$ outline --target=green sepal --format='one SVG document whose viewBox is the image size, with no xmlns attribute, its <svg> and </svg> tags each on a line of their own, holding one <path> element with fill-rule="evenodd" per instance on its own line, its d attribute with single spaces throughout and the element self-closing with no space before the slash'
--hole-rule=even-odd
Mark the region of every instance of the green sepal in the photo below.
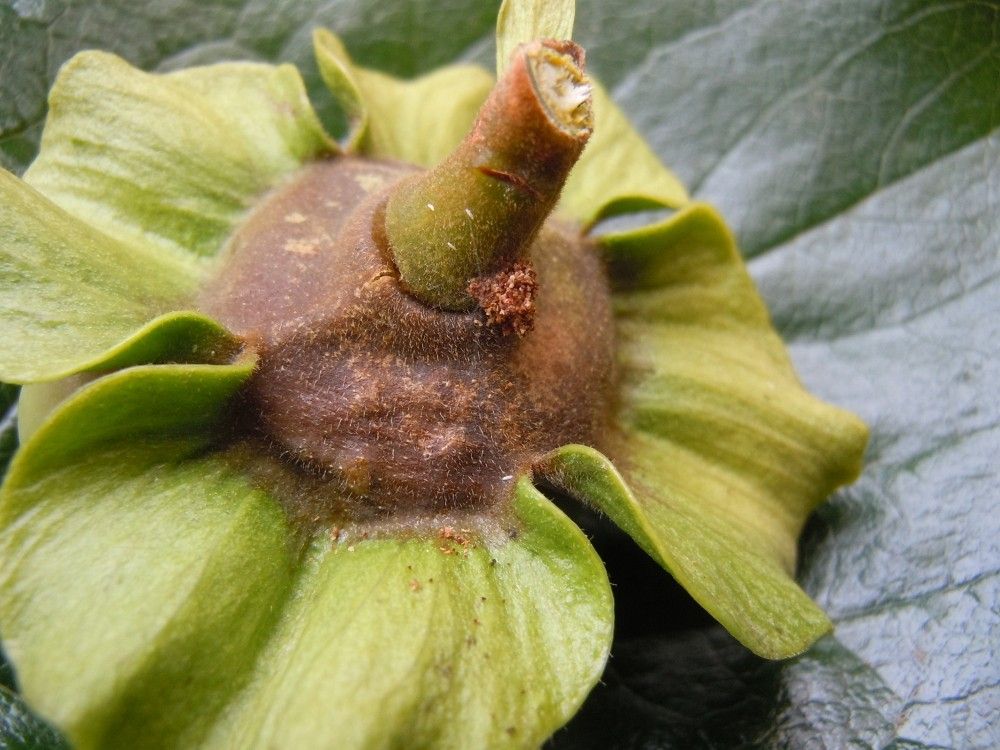
<svg viewBox="0 0 1000 750">
<path fill-rule="evenodd" d="M 571 40 L 575 17 L 575 0 L 504 0 L 499 10 L 496 24 L 497 78 L 501 76 L 506 68 L 515 49 L 518 45 L 543 38 L 562 40 Z"/>
<path fill-rule="evenodd" d="M 95 381 L 65 403 L 17 455 L 0 496 L 0 554 L 6 562 L 0 575 L 0 627 L 27 703 L 64 730 L 77 747 L 192 746 L 206 729 L 227 690 L 233 689 L 251 666 L 244 658 L 249 644 L 266 636 L 274 610 L 263 603 L 285 592 L 291 570 L 283 516 L 276 504 L 204 450 L 215 439 L 230 399 L 253 370 L 252 357 L 230 366 L 164 365 L 128 369 Z"/>
<path fill-rule="evenodd" d="M 17 409 L 18 433 L 21 443 L 26 442 L 51 411 L 68 396 L 100 373 L 145 364 L 185 363 L 190 364 L 223 364 L 228 362 L 241 350 L 242 342 L 213 320 L 197 312 L 183 311 L 163 315 L 155 319 L 125 340 L 88 362 L 79 363 L 73 371 L 77 375 L 48 382 L 25 385 L 21 390 Z"/>
<path fill-rule="evenodd" d="M 163 74 L 144 73 L 112 54 L 82 51 L 63 66 L 50 92 L 49 109 L 39 155 L 23 179 L 70 213 L 128 244 L 144 244 L 192 264 L 199 258 L 216 254 L 249 208 L 266 192 L 307 161 L 334 150 L 336 145 L 327 137 L 310 105 L 297 69 L 289 65 L 275 66 L 253 63 L 228 63 Z"/>
<path fill-rule="evenodd" d="M 610 645 L 613 612 L 610 588 L 603 566 L 581 531 L 523 478 L 516 487 L 511 534 L 464 544 L 440 538 L 383 539 L 341 543 L 318 537 L 308 552 L 292 598 L 268 651 L 263 655 L 254 684 L 245 691 L 207 746 L 319 747 L 335 736 L 337 747 L 535 747 L 573 715 L 602 672 Z"/>
<path fill-rule="evenodd" d="M 345 46 L 340 38 L 327 29 L 319 28 L 313 31 L 313 48 L 322 79 L 341 107 L 348 121 L 348 130 L 342 141 L 343 148 L 349 153 L 356 153 L 360 151 L 367 136 L 370 117 L 368 104 L 364 93 L 359 86 L 357 68 L 352 61 Z"/>
<path fill-rule="evenodd" d="M 461 65 L 445 67 L 409 82 L 354 65 L 342 42 L 328 30 L 317 29 L 313 38 L 318 66 L 326 84 L 346 112 L 350 124 L 344 147 L 349 151 L 375 157 L 397 159 L 426 167 L 438 165 L 471 130 L 477 112 L 493 85 L 493 78 L 477 66 Z M 686 191 L 677 177 L 667 170 L 600 84 L 592 79 L 595 132 L 567 181 L 557 210 L 589 227 L 596 221 L 622 212 L 652 207 L 680 208 L 690 202 Z M 556 13 L 565 25 L 565 12 Z"/>
<path fill-rule="evenodd" d="M 51 414 L 46 423 L 16 455 L 5 481 L 4 491 L 19 478 L 47 470 L 41 457 L 51 456 L 62 462 L 101 448 L 110 442 L 135 442 L 182 437 L 192 449 L 204 447 L 214 439 L 213 431 L 221 424 L 230 400 L 251 374 L 256 364 L 256 356 L 245 352 L 232 364 L 218 365 L 184 364 L 142 365 L 112 373 L 85 385 Z"/>
<path fill-rule="evenodd" d="M 132 345 L 126 340 L 144 337 L 136 332 L 158 315 L 185 305 L 196 289 L 197 275 L 188 267 L 141 244 L 117 241 L 71 216 L 34 189 L 0 169 L 0 234 L 5 239 L 0 248 L 0 281 L 5 297 L 0 316 L 0 380 L 19 383 L 56 379 L 102 362 L 109 350 L 127 351 Z"/>
<path fill-rule="evenodd" d="M 620 373 L 618 403 L 606 449 L 620 470 L 596 450 L 570 445 L 550 454 L 535 468 L 539 476 L 603 510 L 673 575 L 715 617 L 748 648 L 766 658 L 784 658 L 802 651 L 831 628 L 828 619 L 793 581 L 797 539 L 808 513 L 837 487 L 857 478 L 868 429 L 853 415 L 819 401 L 803 390 L 723 221 L 712 208 L 696 203 L 660 225 L 603 239 L 612 272 Z"/>
<path fill-rule="evenodd" d="M 677 177 L 666 168 L 600 83 L 591 77 L 594 117 L 594 132 L 579 161 L 567 180 L 557 210 L 573 217 L 587 227 L 602 219 L 625 212 L 653 208 L 681 208 L 690 202 L 687 191 Z"/>
<path fill-rule="evenodd" d="M 8 562 L 0 578 L 0 624 L 29 704 L 63 729 L 78 748 L 149 747 L 322 746 L 335 736 L 339 747 L 409 745 L 517 747 L 537 745 L 572 716 L 600 675 L 610 649 L 613 612 L 610 588 L 602 564 L 579 529 L 522 477 L 515 490 L 511 515 L 485 532 L 336 542 L 322 529 L 301 553 L 279 507 L 220 454 L 207 453 L 227 399 L 250 370 L 187 365 L 134 368 L 101 379 L 83 389 L 60 408 L 19 454 L 0 499 L 0 551 Z"/>
<path fill-rule="evenodd" d="M 378 158 L 390 158 L 426 167 L 435 165 L 444 159 L 470 131 L 476 114 L 494 84 L 493 78 L 482 68 L 472 65 L 457 65 L 445 67 L 413 80 L 402 80 L 353 64 L 341 40 L 327 29 L 316 29 L 313 38 L 316 57 L 322 77 L 343 108 L 349 119 L 349 130 L 344 145 L 348 151 Z"/>
<path fill-rule="evenodd" d="M 833 628 L 827 616 L 799 587 L 782 564 L 768 551 L 766 542 L 757 545 L 754 533 L 747 533 L 738 522 L 713 508 L 699 506 L 699 498 L 647 483 L 633 493 L 611 461 L 597 451 L 584 446 L 566 446 L 546 456 L 537 466 L 538 477 L 603 512 L 668 572 L 738 640 L 755 653 L 765 658 L 782 659 L 801 653 Z M 683 471 L 684 467 L 671 466 L 672 472 Z"/>
</svg>

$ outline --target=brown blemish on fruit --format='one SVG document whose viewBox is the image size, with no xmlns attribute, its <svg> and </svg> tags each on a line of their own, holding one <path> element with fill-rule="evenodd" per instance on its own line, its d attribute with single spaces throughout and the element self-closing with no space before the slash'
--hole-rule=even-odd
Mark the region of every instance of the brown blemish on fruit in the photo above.
<svg viewBox="0 0 1000 750">
<path fill-rule="evenodd" d="M 403 290 L 385 244 L 382 220 L 386 189 L 415 170 L 404 166 L 343 157 L 314 164 L 263 202 L 235 234 L 214 281 L 205 288 L 200 307 L 255 347 L 260 363 L 242 395 L 228 456 L 269 488 L 302 523 L 339 527 L 338 539 L 360 539 L 360 529 L 405 529 L 476 528 L 475 535 L 460 534 L 466 541 L 483 537 L 483 516 L 494 518 L 497 538 L 512 533 L 496 510 L 508 507 L 516 478 L 544 453 L 566 443 L 600 444 L 613 370 L 611 307 L 603 269 L 593 246 L 570 227 L 551 221 L 543 226 L 528 255 L 538 280 L 529 282 L 526 268 L 508 278 L 531 287 L 531 295 L 504 297 L 505 284 L 498 284 L 496 325 L 483 325 L 481 311 L 447 312 L 424 305 Z M 500 316 L 526 304 L 530 296 L 532 330 Z M 309 242 L 316 252 L 303 254 L 283 250 L 293 242 Z M 525 336 L 503 335 L 502 326 L 522 326 Z M 370 193 L 376 181 L 359 175 L 377 175 L 386 188 Z M 450 550 L 465 547 L 455 539 L 443 539 Z M 284 220 L 296 212 L 305 218 L 301 223 Z"/>
<path fill-rule="evenodd" d="M 356 175 L 354 179 L 358 182 L 359 186 L 366 192 L 370 193 L 382 189 L 386 184 L 386 179 L 384 175 L 376 172 L 363 172 Z"/>
</svg>

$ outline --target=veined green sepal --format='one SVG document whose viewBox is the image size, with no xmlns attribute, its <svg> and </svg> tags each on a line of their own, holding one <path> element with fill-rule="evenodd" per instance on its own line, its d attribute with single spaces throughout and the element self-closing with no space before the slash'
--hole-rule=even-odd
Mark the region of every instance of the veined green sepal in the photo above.
<svg viewBox="0 0 1000 750">
<path fill-rule="evenodd" d="M 153 320 L 123 341 L 88 361 L 76 361 L 72 369 L 57 375 L 60 379 L 23 385 L 18 400 L 18 433 L 21 443 L 26 442 L 58 404 L 79 388 L 103 373 L 144 364 L 227 364 L 240 353 L 243 343 L 215 321 L 197 312 L 183 311 L 163 315 Z"/>
<path fill-rule="evenodd" d="M 695 203 L 659 225 L 605 237 L 602 241 L 612 272 L 620 374 L 618 401 L 605 448 L 615 463 L 591 448 L 569 445 L 550 454 L 536 465 L 537 476 L 605 512 L 684 585 L 687 590 L 739 640 L 761 656 L 780 659 L 801 652 L 830 628 L 829 620 L 793 581 L 798 536 L 809 513 L 836 488 L 857 478 L 868 430 L 854 415 L 821 402 L 803 389 L 723 221 L 711 207 Z"/>
<path fill-rule="evenodd" d="M 613 600 L 603 566 L 583 534 L 523 477 L 515 488 L 509 515 L 491 532 L 463 529 L 407 538 L 341 539 L 326 528 L 304 534 L 290 527 L 279 503 L 214 446 L 228 400 L 253 367 L 251 360 L 234 366 L 164 365 L 127 369 L 90 384 L 62 405 L 19 453 L 0 497 L 0 549 L 6 562 L 0 578 L 0 624 L 28 703 L 59 726 L 78 747 L 224 748 L 270 741 L 279 746 L 322 746 L 334 735 L 342 747 L 367 747 L 400 741 L 446 748 L 536 746 L 574 713 L 600 675 L 610 647 Z"/>
<path fill-rule="evenodd" d="M 312 36 L 318 66 L 324 81 L 347 115 L 349 126 L 344 145 L 347 151 L 377 158 L 390 158 L 426 167 L 439 163 L 460 143 L 472 126 L 475 116 L 494 84 L 494 78 L 480 67 L 472 65 L 454 65 L 442 68 L 415 79 L 406 81 L 354 64 L 340 39 L 328 29 L 317 29 Z"/>
<path fill-rule="evenodd" d="M 102 52 L 80 52 L 62 67 L 50 94 L 50 109 L 38 157 L 25 174 L 26 181 L 71 214 L 130 244 L 145 244 L 195 264 L 218 253 L 236 225 L 262 195 L 307 161 L 336 151 L 336 144 L 326 135 L 310 105 L 297 69 L 289 65 L 275 66 L 256 63 L 225 63 L 162 74 L 144 73 L 114 55 Z"/>
</svg>

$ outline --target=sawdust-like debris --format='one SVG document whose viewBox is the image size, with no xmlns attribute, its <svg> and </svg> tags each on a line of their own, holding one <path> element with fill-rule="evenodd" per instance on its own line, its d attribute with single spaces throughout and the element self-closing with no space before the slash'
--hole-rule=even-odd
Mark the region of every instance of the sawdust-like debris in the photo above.
<svg viewBox="0 0 1000 750">
<path fill-rule="evenodd" d="M 533 267 L 528 263 L 519 261 L 494 274 L 473 279 L 468 286 L 468 292 L 475 299 L 486 315 L 487 323 L 500 329 L 506 335 L 513 334 L 524 336 L 534 327 L 535 299 L 538 286 L 537 275 Z"/>
</svg>

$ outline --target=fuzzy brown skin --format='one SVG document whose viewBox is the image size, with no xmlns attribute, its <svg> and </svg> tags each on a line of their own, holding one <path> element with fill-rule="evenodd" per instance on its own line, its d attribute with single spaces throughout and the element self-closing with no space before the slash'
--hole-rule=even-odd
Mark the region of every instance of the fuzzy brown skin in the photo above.
<svg viewBox="0 0 1000 750">
<path fill-rule="evenodd" d="M 521 338 L 489 324 L 483 311 L 449 312 L 426 306 L 403 291 L 385 244 L 383 217 L 387 187 L 414 172 L 412 168 L 351 158 L 340 158 L 312 165 L 256 209 L 235 236 L 215 280 L 205 291 L 200 306 L 259 350 L 260 364 L 245 393 L 246 433 L 264 441 L 281 461 L 310 482 L 311 492 L 345 518 L 418 516 L 432 512 L 491 509 L 510 497 L 514 478 L 545 452 L 566 443 L 599 441 L 613 377 L 612 321 L 607 283 L 595 249 L 570 228 L 551 220 L 542 229 L 529 254 L 537 274 L 537 293 L 533 295 L 533 329 Z M 317 508 L 298 509 L 297 515 L 319 516 Z"/>
</svg>

